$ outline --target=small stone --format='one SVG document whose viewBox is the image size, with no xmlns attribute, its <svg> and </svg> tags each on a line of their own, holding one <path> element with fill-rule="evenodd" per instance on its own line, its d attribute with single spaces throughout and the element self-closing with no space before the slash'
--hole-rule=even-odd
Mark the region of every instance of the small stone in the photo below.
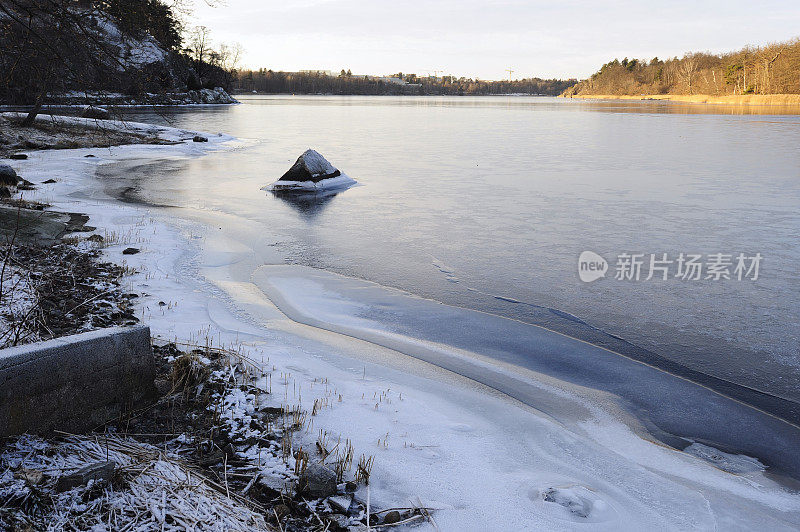
<svg viewBox="0 0 800 532">
<path fill-rule="evenodd" d="M 17 160 L 24 160 L 28 158 L 28 155 L 23 153 L 14 153 L 16 154 L 11 154 L 8 159 Z"/>
<path fill-rule="evenodd" d="M 357 483 L 352 481 L 347 481 L 345 484 L 345 491 L 349 493 L 353 493 L 357 491 L 358 487 Z"/>
<path fill-rule="evenodd" d="M 208 138 L 198 135 L 197 135 L 193 137 L 193 142 L 208 142 Z"/>
<path fill-rule="evenodd" d="M 59 478 L 56 487 L 57 492 L 64 492 L 80 486 L 85 485 L 90 481 L 101 481 L 105 482 L 110 481 L 115 471 L 116 465 L 113 461 L 107 461 L 88 465 L 74 473 Z"/>
<path fill-rule="evenodd" d="M 334 495 L 338 492 L 336 473 L 332 470 L 320 464 L 309 464 L 307 467 L 298 484 L 298 492 L 305 493 L 314 498 L 322 498 Z"/>
<path fill-rule="evenodd" d="M 162 307 L 165 306 L 166 306 L 166 303 L 164 301 L 160 301 L 159 300 L 158 305 Z"/>
<path fill-rule="evenodd" d="M 386 515 L 384 516 L 382 524 L 393 524 L 398 522 L 401 520 L 401 516 L 399 512 L 395 510 L 386 513 Z"/>
<path fill-rule="evenodd" d="M 346 513 L 348 512 L 352 503 L 352 497 L 348 496 L 335 496 L 329 498 L 328 501 L 332 509 L 339 512 Z"/>
<path fill-rule="evenodd" d="M 43 184 L 49 184 L 56 183 L 56 180 L 51 178 L 43 182 Z"/>
<path fill-rule="evenodd" d="M 291 513 L 291 509 L 285 504 L 278 504 L 273 508 L 275 513 L 278 517 L 278 519 L 282 519 Z"/>
<path fill-rule="evenodd" d="M 137 248 L 130 247 L 125 249 L 122 252 L 123 255 L 132 255 L 137 254 L 141 251 Z"/>
<path fill-rule="evenodd" d="M 83 157 L 87 158 L 95 158 L 96 156 L 92 154 L 88 154 Z"/>
<path fill-rule="evenodd" d="M 260 477 L 259 481 L 261 485 L 275 492 L 280 493 L 284 492 L 286 487 L 289 482 L 284 478 L 276 475 L 264 474 Z"/>
<path fill-rule="evenodd" d="M 334 524 L 336 528 L 333 529 L 344 530 L 348 530 L 348 526 L 351 520 L 350 518 L 344 515 L 338 514 L 330 514 L 332 515 L 326 516 L 328 520 Z"/>
<path fill-rule="evenodd" d="M 97 234 L 93 234 L 86 239 L 91 242 L 99 243 L 104 241 L 104 237 L 101 235 Z"/>
<path fill-rule="evenodd" d="M 28 485 L 32 486 L 36 486 L 42 483 L 44 479 L 44 476 L 42 472 L 38 470 L 21 467 L 15 474 L 16 478 L 24 480 Z"/>
</svg>

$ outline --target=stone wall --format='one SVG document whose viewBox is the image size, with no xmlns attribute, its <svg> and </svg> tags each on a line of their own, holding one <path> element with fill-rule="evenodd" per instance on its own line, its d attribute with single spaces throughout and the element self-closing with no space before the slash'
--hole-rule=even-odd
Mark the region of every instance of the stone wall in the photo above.
<svg viewBox="0 0 800 532">
<path fill-rule="evenodd" d="M 0 437 L 27 432 L 43 434 L 56 430 L 71 432 L 87 431 L 118 417 L 124 412 L 154 397 L 155 364 L 151 348 L 149 326 L 136 326 L 104 329 L 32 344 L 0 350 Z"/>
</svg>

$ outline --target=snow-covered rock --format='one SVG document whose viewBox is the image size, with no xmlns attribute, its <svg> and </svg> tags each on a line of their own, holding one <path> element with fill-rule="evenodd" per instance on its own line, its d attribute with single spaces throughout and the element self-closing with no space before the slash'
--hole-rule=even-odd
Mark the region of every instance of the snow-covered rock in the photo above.
<svg viewBox="0 0 800 532">
<path fill-rule="evenodd" d="M 275 191 L 306 192 L 314 192 L 323 190 L 340 189 L 348 188 L 357 182 L 338 170 L 318 152 L 312 149 L 308 149 L 300 156 L 294 164 L 278 181 L 267 186 L 265 190 Z"/>
<path fill-rule="evenodd" d="M 81 116 L 85 118 L 102 119 L 109 119 L 110 115 L 109 111 L 104 108 L 100 107 L 92 106 L 86 106 L 83 110 Z"/>
</svg>

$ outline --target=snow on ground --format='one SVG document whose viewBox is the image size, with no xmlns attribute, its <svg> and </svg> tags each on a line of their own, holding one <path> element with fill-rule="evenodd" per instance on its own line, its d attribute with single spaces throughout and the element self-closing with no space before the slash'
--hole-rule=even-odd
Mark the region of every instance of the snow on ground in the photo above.
<svg viewBox="0 0 800 532">
<path fill-rule="evenodd" d="M 183 142 L 192 140 L 196 133 L 191 131 L 165 126 L 137 122 L 114 120 L 108 120 L 58 115 L 38 114 L 35 120 L 40 123 L 50 123 L 60 125 L 75 125 L 96 130 L 138 134 L 150 137 L 156 137 L 162 140 L 172 142 Z M 223 134 L 210 135 L 210 141 L 220 142 L 229 141 L 233 137 Z M 0 116 L 19 119 L 25 117 L 27 113 L 9 112 L 3 112 Z"/>
<path fill-rule="evenodd" d="M 110 237 L 104 256 L 138 271 L 129 277 L 130 290 L 140 293 L 138 314 L 160 338 L 239 347 L 271 372 L 270 384 L 275 405 L 300 405 L 317 414 L 310 417 L 303 446 L 310 450 L 321 433 L 330 440 L 350 439 L 358 456 L 376 457 L 369 490 L 372 507 L 407 506 L 413 502 L 437 509 L 434 516 L 440 530 L 544 530 L 743 529 L 796 530 L 800 525 L 800 497 L 777 484 L 758 468 L 748 468 L 740 474 L 730 474 L 698 454 L 722 456 L 697 446 L 686 454 L 642 439 L 603 395 L 525 370 L 475 357 L 501 379 L 514 377 L 534 391 L 543 409 L 534 409 L 477 383 L 377 343 L 290 320 L 264 293 L 265 281 L 249 277 L 260 265 L 248 264 L 253 246 L 269 246 L 269 235 L 255 234 L 247 227 L 236 227 L 225 233 L 212 220 L 224 214 L 123 204 L 106 196 L 93 176 L 98 166 L 129 158 L 200 156 L 209 149 L 223 149 L 223 137 L 209 136 L 209 143 L 32 153 L 29 160 L 12 162 L 20 174 L 36 184 L 54 176 L 58 182 L 42 186 L 27 199 L 47 201 L 57 209 L 89 214 L 99 233 Z M 384 335 L 395 314 L 408 314 L 401 300 L 383 308 L 359 297 L 355 286 L 347 298 L 304 271 L 293 271 L 280 290 L 296 307 L 306 293 L 305 312 L 331 320 L 335 318 Z M 365 307 L 384 311 L 381 319 L 363 320 Z M 121 251 L 130 245 L 141 249 L 141 253 L 123 257 Z M 452 356 L 471 356 L 459 349 L 446 346 Z M 366 498 L 364 486 L 358 496 Z"/>
<path fill-rule="evenodd" d="M 0 313 L 0 348 L 12 346 L 18 338 L 30 337 L 32 333 L 26 326 L 25 317 L 30 314 L 37 302 L 36 294 L 33 288 L 33 284 L 25 271 L 4 260 L 0 260 L 0 301 L 2 305 L 2 313 Z"/>
</svg>

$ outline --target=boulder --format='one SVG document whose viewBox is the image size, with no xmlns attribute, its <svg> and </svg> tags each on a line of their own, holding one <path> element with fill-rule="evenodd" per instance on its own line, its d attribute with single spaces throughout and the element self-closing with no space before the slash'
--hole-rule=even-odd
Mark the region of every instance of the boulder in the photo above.
<svg viewBox="0 0 800 532">
<path fill-rule="evenodd" d="M 96 119 L 109 119 L 110 115 L 109 111 L 101 107 L 89 106 L 83 109 L 83 111 L 81 116 L 85 118 Z"/>
<path fill-rule="evenodd" d="M 7 165 L 0 165 L 0 185 L 5 186 L 17 186 L 20 180 L 13 168 Z"/>
<path fill-rule="evenodd" d="M 0 199 L 4 199 L 9 198 L 12 196 L 11 192 L 8 188 L 4 186 L 0 186 Z"/>
<path fill-rule="evenodd" d="M 193 142 L 208 142 L 208 138 L 198 135 L 197 135 L 192 138 Z"/>
<path fill-rule="evenodd" d="M 354 180 L 336 168 L 319 153 L 312 149 L 308 149 L 299 157 L 289 170 L 280 177 L 277 181 L 265 189 L 277 192 L 283 191 L 314 192 L 325 189 L 338 188 L 346 188 L 355 184 Z"/>
<path fill-rule="evenodd" d="M 132 255 L 137 254 L 141 251 L 137 248 L 130 247 L 125 249 L 122 252 L 123 255 Z"/>
<path fill-rule="evenodd" d="M 16 160 L 24 160 L 28 158 L 28 155 L 23 153 L 16 153 L 9 155 L 9 159 Z"/>
<path fill-rule="evenodd" d="M 279 178 L 279 181 L 296 181 L 298 182 L 311 181 L 316 183 L 322 180 L 340 176 L 341 172 L 330 164 L 323 156 L 314 150 L 308 149 L 299 157 L 291 168 Z"/>
</svg>

